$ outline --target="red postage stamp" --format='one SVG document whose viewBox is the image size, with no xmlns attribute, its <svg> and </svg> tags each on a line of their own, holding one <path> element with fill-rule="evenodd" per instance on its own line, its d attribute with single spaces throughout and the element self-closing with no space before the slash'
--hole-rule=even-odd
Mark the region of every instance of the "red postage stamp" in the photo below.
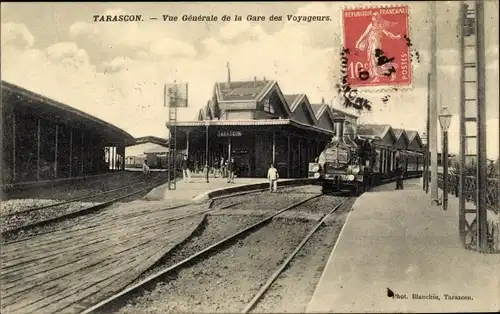
<svg viewBox="0 0 500 314">
<path fill-rule="evenodd" d="M 384 8 L 343 9 L 343 16 L 344 48 L 349 49 L 348 60 L 346 67 L 347 83 L 353 87 L 365 87 L 384 86 L 391 87 L 411 85 L 412 81 L 410 49 L 408 44 L 409 32 L 409 14 L 407 6 L 395 6 Z"/>
</svg>

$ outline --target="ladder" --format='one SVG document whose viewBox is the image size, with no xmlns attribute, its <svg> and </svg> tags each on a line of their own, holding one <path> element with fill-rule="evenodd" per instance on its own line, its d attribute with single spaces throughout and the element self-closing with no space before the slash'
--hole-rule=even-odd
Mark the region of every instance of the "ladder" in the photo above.
<svg viewBox="0 0 500 314">
<path fill-rule="evenodd" d="M 484 70 L 484 42 L 482 34 L 484 30 L 483 22 L 484 6 L 481 1 L 465 1 L 461 3 L 459 24 L 460 32 L 460 60 L 461 64 L 460 83 L 460 173 L 459 182 L 460 186 L 459 201 L 459 232 L 462 243 L 466 248 L 482 250 L 486 245 L 487 230 L 485 205 L 486 199 L 486 154 L 484 104 L 484 83 L 485 77 Z M 473 162 L 477 168 L 475 179 L 475 186 L 471 186 L 472 182 L 466 182 L 465 164 Z M 467 191 L 472 189 L 476 194 L 475 201 L 467 203 Z"/>
<path fill-rule="evenodd" d="M 177 103 L 178 97 L 177 88 L 175 87 L 173 88 L 169 88 L 168 94 L 169 100 L 168 119 L 170 126 L 171 124 L 168 145 L 168 153 L 167 158 L 168 162 L 168 190 L 176 190 L 177 164 L 177 151 L 176 146 L 177 136 L 176 132 L 177 112 Z"/>
</svg>

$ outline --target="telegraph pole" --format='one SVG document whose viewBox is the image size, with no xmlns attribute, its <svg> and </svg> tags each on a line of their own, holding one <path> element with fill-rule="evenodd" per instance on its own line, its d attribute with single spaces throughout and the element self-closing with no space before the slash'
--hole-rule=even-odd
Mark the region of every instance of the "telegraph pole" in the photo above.
<svg viewBox="0 0 500 314">
<path fill-rule="evenodd" d="M 487 176 L 486 136 L 486 109 L 485 102 L 486 98 L 485 91 L 485 52 L 484 29 L 484 2 L 481 0 L 476 0 L 476 32 L 477 43 L 476 47 L 477 63 L 477 127 L 477 165 L 476 186 L 477 196 L 476 200 L 478 227 L 478 238 L 477 249 L 480 251 L 487 251 L 487 214 L 486 210 Z"/>
<path fill-rule="evenodd" d="M 438 161 L 437 150 L 438 146 L 437 135 L 437 59 L 436 55 L 437 51 L 437 44 L 436 5 L 436 1 L 432 1 L 431 4 L 431 57 L 431 80 L 429 110 L 429 147 L 431 158 L 430 162 L 431 166 L 431 201 L 437 203 L 438 199 L 438 166 L 437 168 Z"/>
</svg>

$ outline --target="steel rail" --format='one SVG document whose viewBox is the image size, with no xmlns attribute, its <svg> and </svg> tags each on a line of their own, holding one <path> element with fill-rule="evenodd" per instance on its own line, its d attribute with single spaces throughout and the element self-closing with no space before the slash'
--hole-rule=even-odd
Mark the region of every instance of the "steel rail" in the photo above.
<svg viewBox="0 0 500 314">
<path fill-rule="evenodd" d="M 10 213 L 3 215 L 4 218 L 14 216 L 20 214 L 24 214 L 43 209 L 45 209 L 58 206 L 80 201 L 97 197 L 128 188 L 134 185 L 141 184 L 140 180 L 136 180 L 135 182 L 118 188 L 99 193 L 86 196 L 59 202 L 52 204 L 35 207 L 26 208 L 16 212 Z"/>
<path fill-rule="evenodd" d="M 82 311 L 80 314 L 84 314 L 91 313 L 102 308 L 116 300 L 136 291 L 136 290 L 158 278 L 187 264 L 194 261 L 199 257 L 219 247 L 256 228 L 264 225 L 275 217 L 284 212 L 301 205 L 309 201 L 322 195 L 323 194 L 317 194 L 312 196 L 281 209 L 265 218 L 217 242 L 173 265 L 146 278 L 134 285 Z"/>
<path fill-rule="evenodd" d="M 249 302 L 241 313 L 248 313 L 259 301 L 278 277 L 285 269 L 292 260 L 301 249 L 312 236 L 312 235 L 316 233 L 323 224 L 327 218 L 331 215 L 342 205 L 346 203 L 349 199 L 349 198 L 344 201 L 336 206 L 327 214 L 322 217 L 322 218 L 304 238 L 295 249 L 288 257 L 280 266 L 269 278 L 267 281 L 255 295 L 251 301 Z"/>
<path fill-rule="evenodd" d="M 186 218 L 218 209 L 226 209 L 243 203 L 243 201 L 234 203 L 220 207 L 212 208 L 214 200 L 226 199 L 231 197 L 254 193 L 261 192 L 260 188 L 259 190 L 245 191 L 246 192 L 237 193 L 216 197 L 209 200 L 208 210 L 201 211 L 192 213 L 179 217 L 174 218 L 167 221 L 171 221 Z M 36 235 L 32 236 L 25 237 L 19 240 L 9 241 L 3 242 L 3 245 L 13 244 L 31 239 L 31 238 L 50 233 L 55 232 L 52 230 L 50 231 L 37 233 Z M 188 202 L 185 203 L 163 208 L 157 210 L 157 211 L 170 210 L 176 209 L 189 206 L 195 204 Z M 16 229 L 12 229 L 4 231 L 8 236 L 11 231 Z M 143 215 L 151 213 L 150 212 L 142 214 L 138 214 L 138 216 Z M 5 237 L 4 233 L 2 233 L 2 237 Z"/>
<path fill-rule="evenodd" d="M 20 226 L 15 228 L 2 231 L 1 236 L 3 238 L 8 238 L 15 234 L 20 232 L 20 231 L 32 229 L 36 227 L 77 217 L 85 215 L 99 210 L 109 206 L 118 201 L 135 195 L 151 189 L 157 186 L 164 184 L 163 180 L 162 182 L 153 184 L 141 189 L 127 194 L 102 203 L 84 208 L 67 214 L 46 219 Z"/>
</svg>

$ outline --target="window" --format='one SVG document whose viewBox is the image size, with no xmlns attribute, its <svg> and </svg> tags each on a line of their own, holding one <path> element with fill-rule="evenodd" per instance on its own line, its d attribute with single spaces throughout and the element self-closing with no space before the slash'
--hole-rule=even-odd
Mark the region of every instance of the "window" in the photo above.
<svg viewBox="0 0 500 314">
<path fill-rule="evenodd" d="M 264 110 L 265 112 L 274 113 L 274 108 L 270 103 L 270 101 L 268 97 L 264 102 Z"/>
</svg>

